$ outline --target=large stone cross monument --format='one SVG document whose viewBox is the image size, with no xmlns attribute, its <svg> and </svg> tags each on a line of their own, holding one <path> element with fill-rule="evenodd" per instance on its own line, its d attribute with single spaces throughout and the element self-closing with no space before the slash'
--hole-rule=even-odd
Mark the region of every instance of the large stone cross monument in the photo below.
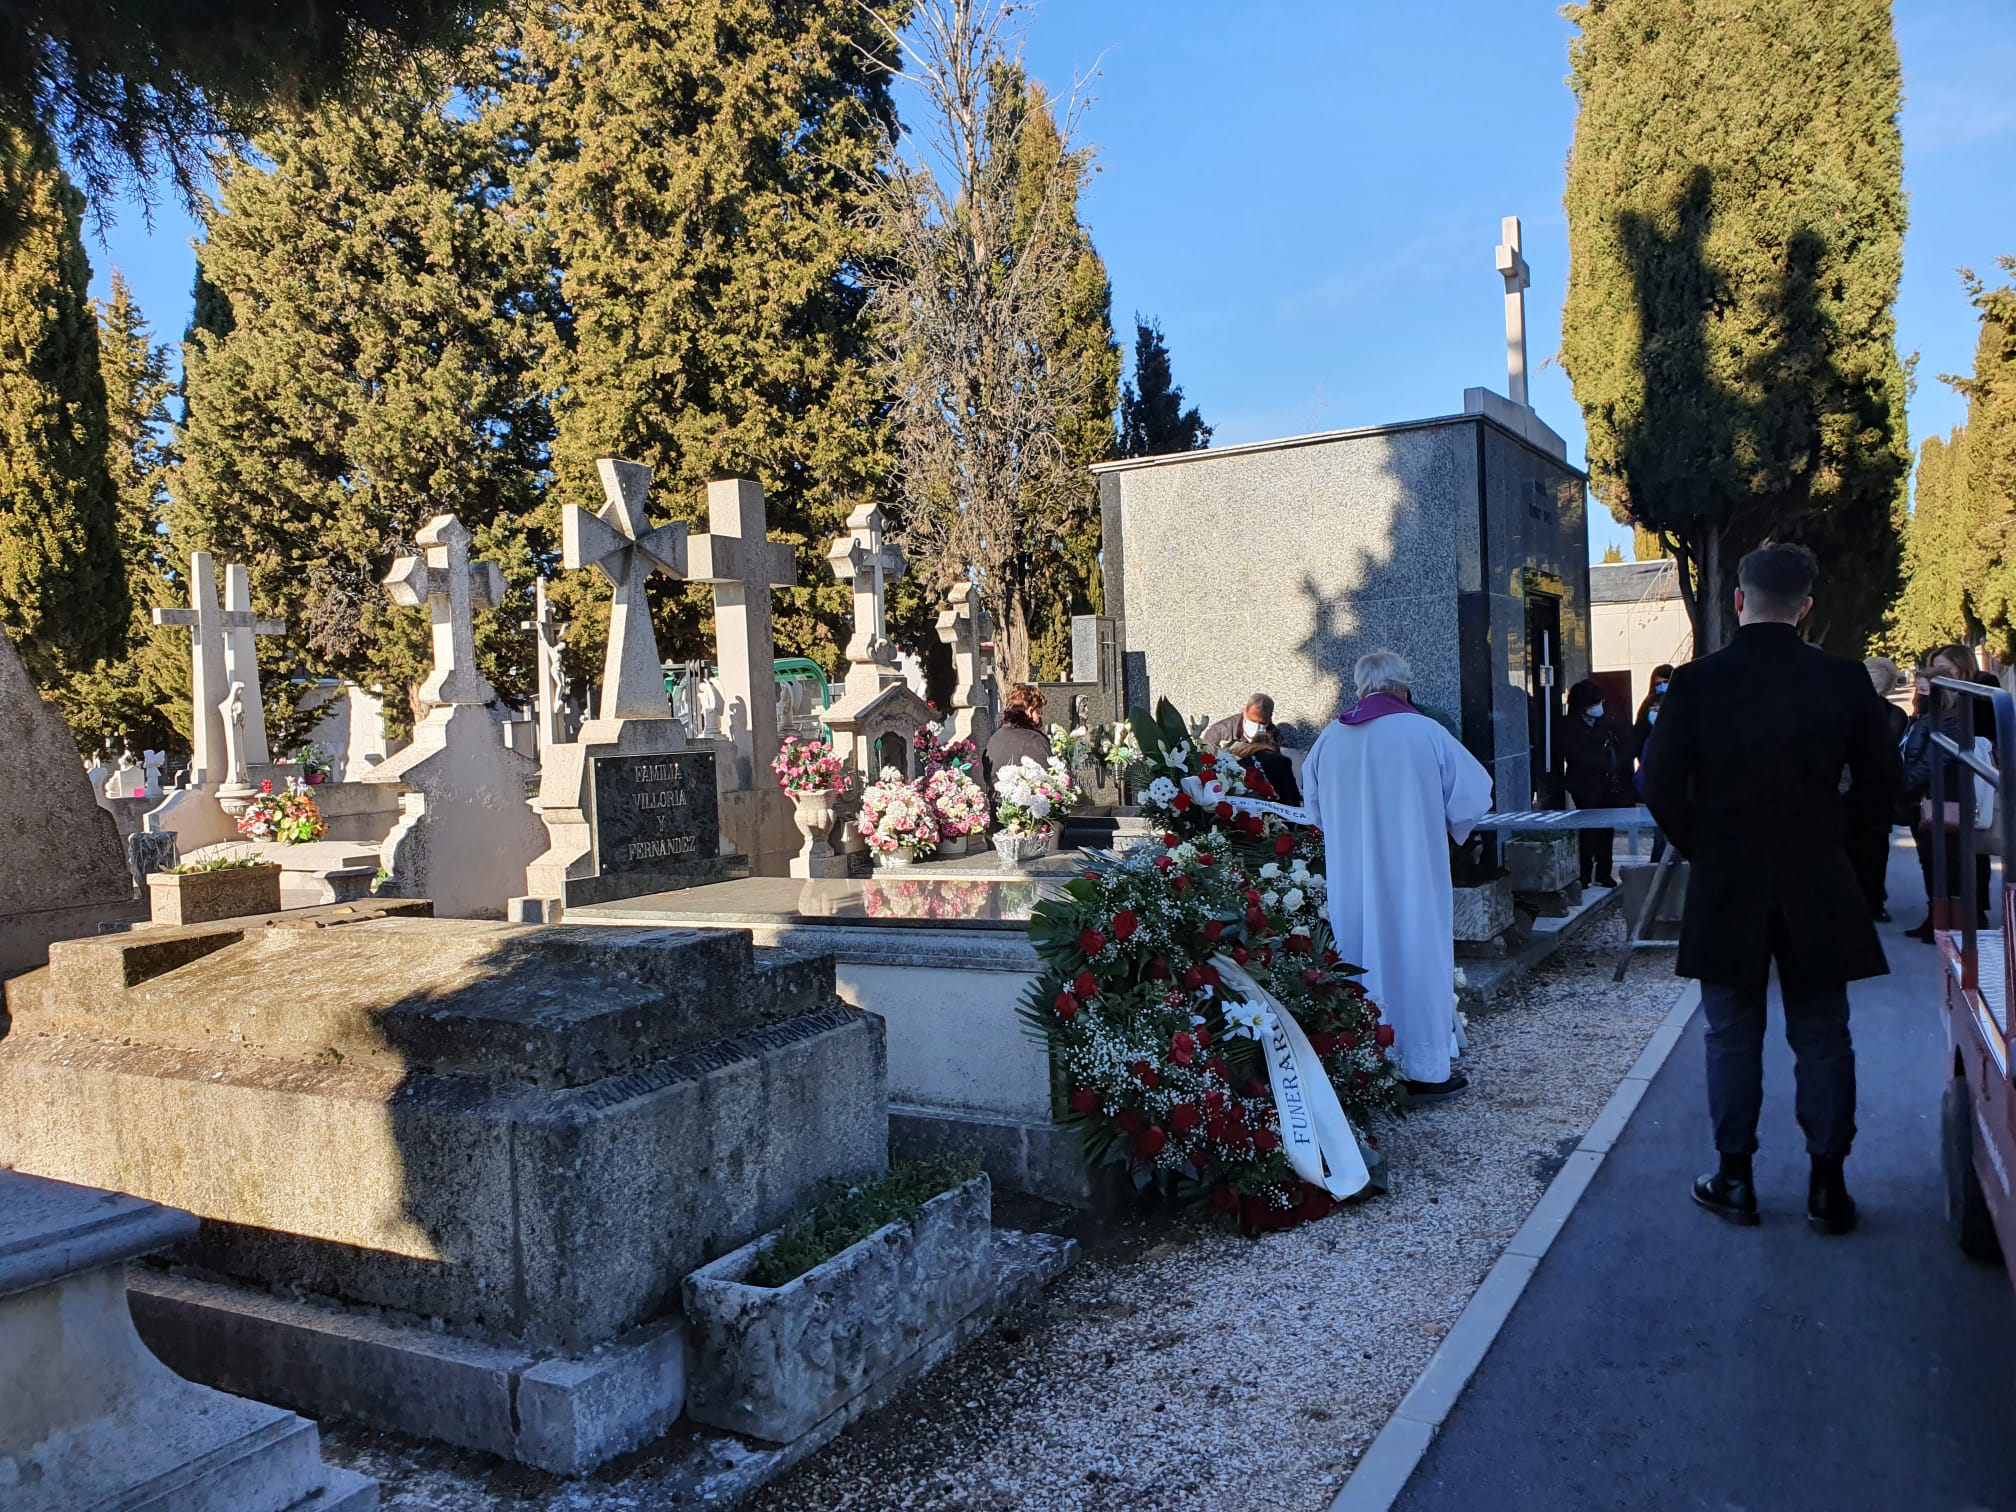
<svg viewBox="0 0 2016 1512">
<path fill-rule="evenodd" d="M 935 626 L 939 639 L 951 648 L 955 682 L 951 697 L 953 737 L 971 740 L 983 750 L 993 731 L 993 703 L 988 685 L 990 676 L 985 648 L 994 630 L 977 587 L 970 580 L 956 583 L 947 591 L 948 607 L 938 613 Z"/>
<path fill-rule="evenodd" d="M 496 606 L 504 596 L 502 574 L 494 564 L 469 562 L 470 533 L 454 516 L 432 518 L 415 536 L 425 555 L 398 560 L 384 583 L 394 602 L 410 607 L 427 606 L 432 619 L 434 666 L 420 693 L 428 707 L 409 746 L 364 773 L 363 781 L 401 788 L 401 819 L 380 846 L 380 863 L 392 876 L 379 890 L 389 896 L 432 899 L 437 916 L 499 919 L 544 843 L 543 831 L 527 802 L 538 769 L 531 759 L 506 747 L 492 689 L 475 662 L 474 610 Z"/>
<path fill-rule="evenodd" d="M 1528 392 L 1524 309 L 1524 292 L 1530 285 L 1530 271 L 1521 250 L 1521 225 L 1518 216 L 1503 217 L 1501 230 L 1502 242 L 1496 249 L 1496 266 L 1504 281 L 1508 379 L 1508 396 L 1514 404 L 1531 407 Z"/>
<path fill-rule="evenodd" d="M 597 465 L 608 501 L 596 515 L 571 504 L 563 508 L 564 564 L 571 570 L 600 569 L 615 586 L 599 717 L 583 722 L 576 739 L 542 753 L 538 810 L 550 842 L 528 871 L 527 896 L 572 905 L 607 901 L 718 879 L 722 874 L 718 788 L 713 750 L 689 750 L 685 728 L 672 716 L 644 589 L 652 572 L 685 578 L 688 562 L 687 526 L 680 522 L 651 527 L 645 507 L 652 469 L 635 463 L 603 458 Z"/>
<path fill-rule="evenodd" d="M 764 495 L 760 484 L 748 479 L 719 478 L 708 484 L 709 532 L 688 541 L 689 580 L 713 586 L 719 680 L 727 705 L 729 737 L 735 748 L 736 788 L 758 788 L 776 785 L 769 764 L 777 749 L 775 665 L 771 589 L 795 583 L 795 557 L 790 547 L 768 541 Z"/>
<path fill-rule="evenodd" d="M 430 611 L 434 668 L 419 692 L 425 706 L 489 704 L 496 694 L 476 665 L 473 614 L 476 609 L 494 609 L 503 603 L 503 576 L 497 564 L 469 562 L 470 532 L 453 516 L 444 514 L 431 519 L 414 538 L 425 554 L 399 560 L 384 582 L 392 601 L 406 607 L 425 607 Z"/>
<path fill-rule="evenodd" d="M 867 783 L 875 781 L 882 767 L 894 767 L 912 777 L 912 740 L 917 729 L 938 719 L 935 709 L 907 686 L 886 628 L 886 585 L 901 578 L 905 565 L 901 548 L 885 538 L 886 519 L 878 505 L 868 504 L 854 510 L 847 520 L 847 533 L 834 541 L 827 557 L 838 580 L 852 583 L 855 627 L 845 652 L 849 663 L 842 695 L 826 712 L 826 723 L 833 733 L 835 748 Z"/>
</svg>

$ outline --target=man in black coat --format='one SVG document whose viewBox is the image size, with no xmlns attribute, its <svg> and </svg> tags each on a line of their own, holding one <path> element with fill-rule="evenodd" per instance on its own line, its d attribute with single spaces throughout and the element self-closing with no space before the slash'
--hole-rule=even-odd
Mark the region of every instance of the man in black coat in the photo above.
<svg viewBox="0 0 2016 1512">
<path fill-rule="evenodd" d="M 1796 1056 L 1796 1109 L 1812 1162 L 1808 1222 L 1824 1233 L 1846 1233 L 1856 1221 L 1842 1172 L 1854 1133 L 1855 1081 L 1846 983 L 1888 971 L 1849 849 L 1853 837 L 1887 818 L 1902 781 L 1884 705 L 1861 665 L 1805 645 L 1796 627 L 1810 609 L 1816 562 L 1804 547 L 1772 544 L 1751 553 L 1740 563 L 1735 603 L 1741 626 L 1729 647 L 1675 671 L 1643 763 L 1645 800 L 1664 833 L 1691 865 L 1677 970 L 1703 983 L 1709 1099 L 1720 1168 L 1695 1182 L 1694 1200 L 1731 1222 L 1758 1222 L 1751 1170 L 1761 1098 L 1766 991 L 1771 962 L 1777 963 L 1789 1042 Z"/>
</svg>

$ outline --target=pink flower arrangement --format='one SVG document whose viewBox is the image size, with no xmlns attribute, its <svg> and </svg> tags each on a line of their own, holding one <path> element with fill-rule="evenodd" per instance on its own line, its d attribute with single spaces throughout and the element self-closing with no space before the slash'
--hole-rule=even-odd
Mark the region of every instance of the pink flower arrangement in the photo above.
<svg viewBox="0 0 2016 1512">
<path fill-rule="evenodd" d="M 251 801 L 237 820 L 239 833 L 253 840 L 298 844 L 318 840 L 326 834 L 327 827 L 313 798 L 303 785 L 276 792 L 270 780 L 262 780 L 260 796 Z"/>
<path fill-rule="evenodd" d="M 793 736 L 784 739 L 771 766 L 786 793 L 806 793 L 824 791 L 844 791 L 850 783 L 842 759 L 824 740 L 803 740 Z"/>
<path fill-rule="evenodd" d="M 985 793 L 965 769 L 957 766 L 944 766 L 932 773 L 924 783 L 924 793 L 936 815 L 941 833 L 949 839 L 984 832 L 988 822 L 988 806 Z"/>
<path fill-rule="evenodd" d="M 936 814 L 921 789 L 905 780 L 901 772 L 893 767 L 883 767 L 880 780 L 864 789 L 859 825 L 861 836 L 872 852 L 889 857 L 905 851 L 914 857 L 935 851 L 940 837 Z"/>
</svg>

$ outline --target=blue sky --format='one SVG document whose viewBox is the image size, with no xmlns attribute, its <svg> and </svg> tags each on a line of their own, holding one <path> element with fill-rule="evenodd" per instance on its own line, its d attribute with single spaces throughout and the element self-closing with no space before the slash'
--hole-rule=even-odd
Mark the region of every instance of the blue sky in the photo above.
<svg viewBox="0 0 2016 1512">
<path fill-rule="evenodd" d="M 1061 94 L 1078 78 L 1092 99 L 1084 129 L 1102 164 L 1081 209 L 1112 274 L 1116 323 L 1129 338 L 1133 312 L 1161 318 L 1179 381 L 1224 444 L 1459 411 L 1464 386 L 1504 387 L 1502 286 L 1491 262 L 1501 216 L 1520 214 L 1533 283 L 1526 305 L 1533 404 L 1580 458 L 1582 430 L 1570 386 L 1556 363 L 1567 237 L 1559 193 L 1575 115 L 1565 80 L 1570 29 L 1551 0 L 1443 0 L 1423 5 L 1370 4 L 1368 0 L 1212 0 L 1040 0 L 1030 16 L 1025 57 L 1032 72 Z M 1913 444 L 1964 419 L 1964 403 L 1935 376 L 1970 369 L 1976 326 L 1953 269 L 1993 270 L 1995 256 L 2016 251 L 2016 4 L 2009 0 L 1897 0 L 1907 102 L 1903 117 L 1911 222 L 1899 308 L 1900 349 L 1922 354 L 1910 418 Z M 151 232 L 133 207 L 122 208 L 105 244 L 90 243 L 98 290 L 118 264 L 160 334 L 179 335 L 188 314 L 194 228 L 174 206 L 157 205 Z M 1592 509 L 1591 554 L 1628 535 Z"/>
</svg>

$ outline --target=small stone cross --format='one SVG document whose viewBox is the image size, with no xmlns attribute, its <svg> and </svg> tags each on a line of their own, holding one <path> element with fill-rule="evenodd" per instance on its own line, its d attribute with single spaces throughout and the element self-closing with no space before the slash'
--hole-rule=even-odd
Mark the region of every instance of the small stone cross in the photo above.
<svg viewBox="0 0 2016 1512">
<path fill-rule="evenodd" d="M 1530 271 L 1521 251 L 1521 224 L 1517 216 L 1503 218 L 1501 229 L 1503 240 L 1496 248 L 1496 266 L 1504 281 L 1508 377 L 1508 396 L 1513 403 L 1530 407 L 1528 395 L 1524 309 L 1524 292 L 1530 285 Z"/>
<path fill-rule="evenodd" d="M 495 564 L 469 562 L 470 533 L 453 515 L 443 514 L 431 518 L 414 537 L 425 555 L 400 559 L 384 582 L 394 602 L 413 608 L 424 604 L 431 612 L 434 670 L 421 687 L 421 701 L 426 705 L 484 705 L 496 696 L 478 669 L 475 658 L 473 612 L 479 608 L 493 608 L 502 602 L 504 587 L 501 571 Z"/>
<path fill-rule="evenodd" d="M 669 719 L 670 713 L 644 587 L 654 571 L 676 578 L 685 577 L 688 527 L 680 521 L 651 528 L 646 511 L 646 496 L 652 471 L 642 464 L 604 458 L 597 465 L 608 501 L 596 515 L 571 504 L 563 509 L 563 563 L 572 571 L 597 566 L 614 586 L 599 719 L 632 718 Z"/>
<path fill-rule="evenodd" d="M 756 481 L 738 478 L 717 478 L 708 483 L 709 533 L 688 540 L 689 580 L 713 586 L 718 670 L 723 693 L 731 710 L 740 704 L 742 717 L 733 724 L 738 783 L 744 788 L 772 787 L 777 781 L 769 765 L 777 753 L 776 694 L 771 589 L 795 583 L 795 556 L 790 547 L 768 541 L 764 492 Z"/>
<path fill-rule="evenodd" d="M 870 503 L 854 510 L 847 519 L 847 534 L 836 539 L 827 556 L 837 578 L 852 584 L 854 632 L 844 654 L 855 665 L 894 664 L 888 644 L 886 617 L 886 587 L 904 576 L 905 560 L 900 547 L 884 538 L 886 520 L 879 506 Z"/>
<path fill-rule="evenodd" d="M 986 613 L 976 586 L 968 580 L 955 583 L 947 592 L 949 607 L 939 612 L 936 621 L 936 631 L 940 640 L 952 648 L 955 684 L 951 697 L 953 709 L 985 707 L 982 685 L 984 679 L 982 643 L 991 636 L 991 617 Z"/>
</svg>

